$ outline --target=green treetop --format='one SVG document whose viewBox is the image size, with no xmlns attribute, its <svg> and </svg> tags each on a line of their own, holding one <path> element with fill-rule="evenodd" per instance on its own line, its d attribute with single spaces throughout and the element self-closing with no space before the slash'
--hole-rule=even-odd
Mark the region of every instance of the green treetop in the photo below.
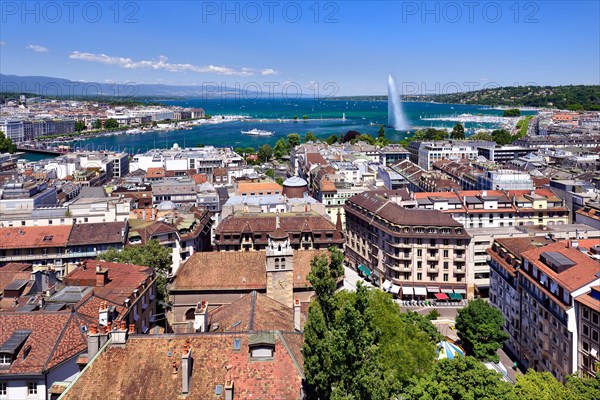
<svg viewBox="0 0 600 400">
<path fill-rule="evenodd" d="M 476 299 L 469 302 L 468 306 L 459 310 L 455 326 L 458 331 L 458 335 L 462 342 L 463 346 L 468 353 L 479 360 L 488 361 L 498 361 L 498 356 L 496 352 L 509 337 L 503 330 L 504 318 L 500 310 L 490 305 L 485 301 L 481 299 Z"/>
</svg>

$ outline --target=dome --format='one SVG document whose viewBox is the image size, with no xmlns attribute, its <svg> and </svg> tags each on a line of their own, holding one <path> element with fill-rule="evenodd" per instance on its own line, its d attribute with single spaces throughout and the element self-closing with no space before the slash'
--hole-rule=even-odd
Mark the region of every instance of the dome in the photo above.
<svg viewBox="0 0 600 400">
<path fill-rule="evenodd" d="M 307 181 L 298 176 L 294 176 L 287 179 L 283 182 L 283 186 L 286 187 L 303 187 L 307 186 Z"/>
</svg>

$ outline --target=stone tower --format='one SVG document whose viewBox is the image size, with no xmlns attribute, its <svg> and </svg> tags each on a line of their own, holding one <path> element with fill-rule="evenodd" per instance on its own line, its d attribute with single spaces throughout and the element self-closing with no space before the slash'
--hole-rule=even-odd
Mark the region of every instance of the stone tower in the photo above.
<svg viewBox="0 0 600 400">
<path fill-rule="evenodd" d="M 269 236 L 266 252 L 267 295 L 273 299 L 291 308 L 293 305 L 293 250 L 291 246 L 288 234 L 281 229 L 279 221 L 279 214 L 276 217 L 276 229 Z"/>
</svg>

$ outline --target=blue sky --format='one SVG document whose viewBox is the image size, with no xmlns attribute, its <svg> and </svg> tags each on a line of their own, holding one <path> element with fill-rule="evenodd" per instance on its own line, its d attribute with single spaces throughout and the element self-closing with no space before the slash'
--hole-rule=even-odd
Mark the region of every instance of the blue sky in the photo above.
<svg viewBox="0 0 600 400">
<path fill-rule="evenodd" d="M 544 1 L 526 2 L 503 1 L 453 2 L 362 2 L 345 0 L 334 2 L 268 1 L 246 2 L 167 2 L 152 1 L 130 2 L 76 2 L 71 10 L 64 2 L 0 2 L 0 71 L 5 74 L 52 76 L 84 81 L 186 84 L 221 83 L 245 85 L 252 81 L 264 88 L 277 81 L 276 92 L 284 85 L 297 85 L 306 93 L 313 93 L 316 82 L 321 93 L 329 92 L 322 87 L 331 81 L 338 95 L 385 94 L 388 72 L 393 73 L 405 93 L 443 92 L 498 85 L 533 84 L 600 84 L 600 1 Z"/>
</svg>

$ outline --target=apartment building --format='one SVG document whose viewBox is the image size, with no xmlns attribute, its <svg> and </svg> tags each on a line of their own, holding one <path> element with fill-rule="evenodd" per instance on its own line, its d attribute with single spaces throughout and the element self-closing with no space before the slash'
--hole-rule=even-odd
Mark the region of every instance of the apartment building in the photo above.
<svg viewBox="0 0 600 400">
<path fill-rule="evenodd" d="M 410 153 L 410 161 L 417 164 L 424 170 L 431 170 L 435 162 L 444 159 L 461 159 L 476 160 L 479 154 L 477 149 L 471 142 L 451 141 L 443 141 L 419 142 L 415 141 L 410 143 L 407 149 Z"/>
<path fill-rule="evenodd" d="M 590 247 L 598 241 L 571 240 L 549 243 L 536 239 L 525 238 L 521 239 L 498 239 L 489 251 L 491 272 L 490 302 L 501 310 L 506 319 L 505 329 L 511 337 L 506 345 L 518 357 L 525 368 L 532 368 L 538 371 L 549 371 L 558 379 L 563 381 L 569 375 L 577 372 L 579 367 L 580 325 L 576 308 L 576 298 L 590 291 L 591 287 L 600 285 L 600 265 L 596 251 L 600 248 Z M 588 330 L 587 335 L 593 335 L 593 330 Z"/>
<path fill-rule="evenodd" d="M 385 190 L 361 193 L 349 199 L 345 204 L 347 238 L 345 250 L 345 258 L 347 263 L 361 272 L 381 287 L 388 288 L 392 292 L 406 298 L 440 297 L 452 293 L 471 298 L 474 292 L 472 262 L 467 251 L 471 239 L 461 224 L 448 215 L 437 210 L 413 209 L 404 208 L 390 199 L 390 195 Z"/>
<path fill-rule="evenodd" d="M 600 306 L 600 286 L 593 286 L 590 291 L 575 298 L 576 315 L 579 323 L 578 356 L 578 371 L 580 376 L 586 376 L 593 377 L 600 373 Z M 597 249 L 595 254 L 600 254 L 600 245 L 596 245 Z"/>
</svg>

